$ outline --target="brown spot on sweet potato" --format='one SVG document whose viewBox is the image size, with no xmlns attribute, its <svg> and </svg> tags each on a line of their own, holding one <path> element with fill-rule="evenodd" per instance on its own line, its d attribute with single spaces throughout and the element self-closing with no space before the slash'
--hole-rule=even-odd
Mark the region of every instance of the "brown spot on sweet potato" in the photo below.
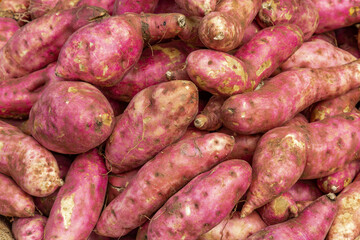
<svg viewBox="0 0 360 240">
<path fill-rule="evenodd" d="M 116 214 L 114 210 L 112 209 L 111 208 L 111 213 L 116 219 Z"/>
<path fill-rule="evenodd" d="M 212 65 L 213 61 L 212 63 L 212 60 L 209 60 L 208 63 L 208 65 Z"/>
</svg>

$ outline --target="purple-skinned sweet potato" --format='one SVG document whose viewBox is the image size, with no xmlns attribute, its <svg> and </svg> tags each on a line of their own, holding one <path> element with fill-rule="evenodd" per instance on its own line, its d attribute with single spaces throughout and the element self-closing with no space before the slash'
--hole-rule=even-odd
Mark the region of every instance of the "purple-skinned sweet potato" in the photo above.
<svg viewBox="0 0 360 240">
<path fill-rule="evenodd" d="M 71 165 L 64 184 L 61 188 L 57 196 L 54 204 L 51 210 L 45 229 L 44 239 L 46 240 L 63 238 L 61 239 L 87 239 L 95 226 L 101 212 L 104 202 L 108 178 L 104 160 L 99 154 L 97 149 L 93 149 L 78 156 Z"/>
<path fill-rule="evenodd" d="M 54 192 L 57 188 L 63 184 L 63 180 L 59 176 L 59 169 L 56 161 L 53 155 L 30 136 L 26 135 L 17 128 L 6 123 L 0 121 L 0 172 L 7 175 L 11 176 L 20 187 L 26 192 L 31 195 L 40 197 L 47 196 Z"/>
<path fill-rule="evenodd" d="M 175 0 L 175 2 L 191 16 L 198 16 L 202 17 L 215 10 L 218 0 Z"/>
<path fill-rule="evenodd" d="M 258 24 L 263 27 L 267 27 L 276 25 L 289 23 L 297 25 L 302 31 L 304 35 L 304 41 L 308 40 L 313 34 L 317 28 L 319 21 L 319 14 L 314 4 L 311 0 L 279 0 L 275 2 L 272 0 L 263 0 L 262 4 L 256 19 Z"/>
<path fill-rule="evenodd" d="M 13 19 L 4 17 L 0 17 L 0 49 L 3 47 L 16 31 L 20 28 L 17 22 Z"/>
<path fill-rule="evenodd" d="M 107 142 L 105 152 L 107 165 L 108 169 L 116 173 L 126 172 L 142 165 L 157 154 L 161 150 L 181 137 L 185 132 L 187 128 L 194 119 L 198 110 L 198 92 L 196 87 L 192 82 L 188 81 L 175 80 L 169 82 L 161 83 L 147 88 L 138 93 L 131 101 L 125 111 L 117 121 L 113 132 Z"/>
<path fill-rule="evenodd" d="M 329 195 L 325 195 L 321 197 L 316 200 L 301 212 L 298 217 L 289 220 L 285 222 L 274 225 L 269 226 L 250 236 L 247 240 L 270 240 L 274 239 L 291 240 L 315 240 L 325 239 L 326 236 L 334 220 L 337 211 L 337 207 L 335 199 L 337 197 L 331 193 Z"/>
<path fill-rule="evenodd" d="M 30 0 L 2 0 L 4 1 L 0 1 L 0 17 L 5 17 L 12 18 L 18 22 L 21 26 L 28 22 L 29 18 L 29 14 L 28 9 L 30 2 Z"/>
<path fill-rule="evenodd" d="M 280 126 L 313 103 L 341 95 L 352 89 L 360 86 L 360 59 L 348 64 L 334 67 L 314 69 L 307 68 L 292 70 L 280 73 L 273 78 L 269 80 L 257 91 L 234 95 L 227 99 L 224 103 L 221 110 L 221 118 L 225 126 L 230 129 L 241 134 L 251 134 L 268 131 L 273 128 Z"/>
<path fill-rule="evenodd" d="M 325 240 L 339 240 L 337 239 L 346 240 L 352 240 L 356 238 L 360 233 L 360 220 L 359 216 L 360 212 L 360 175 L 358 175 L 354 181 L 354 182 L 347 186 L 338 196 L 337 201 L 338 211 L 336 215 L 333 223 Z"/>
<path fill-rule="evenodd" d="M 214 131 L 218 129 L 222 126 L 222 122 L 220 120 L 220 110 L 222 105 L 225 100 L 223 97 L 217 96 L 212 96 L 209 100 L 204 109 L 201 113 L 197 115 L 194 121 L 194 123 L 195 127 L 201 130 L 212 131 Z"/>
<path fill-rule="evenodd" d="M 250 184 L 251 178 L 251 167 L 247 162 L 240 160 L 229 160 L 219 164 L 212 169 L 199 175 L 193 179 L 183 188 L 170 198 L 157 212 L 150 221 L 148 232 L 148 240 L 163 239 L 184 239 L 195 240 L 203 234 L 207 232 L 217 225 L 229 214 L 240 199 L 245 193 Z"/>
<path fill-rule="evenodd" d="M 249 236 L 258 231 L 266 227 L 266 223 L 262 220 L 258 213 L 254 212 L 248 216 L 244 218 L 240 218 L 240 212 L 234 212 L 230 214 L 230 219 L 228 216 L 216 226 L 208 232 L 200 236 L 198 240 L 245 240 Z"/>
<path fill-rule="evenodd" d="M 345 166 L 344 169 L 340 170 L 340 171 L 335 173 L 328 176 L 317 179 L 317 184 L 320 190 L 324 192 L 325 193 L 338 193 L 340 192 L 347 186 L 351 183 L 360 170 L 360 161 L 358 160 L 350 163 Z"/>
<path fill-rule="evenodd" d="M 32 197 L 26 193 L 9 177 L 1 173 L 0 174 L 0 215 L 12 217 L 29 217 L 34 215 L 35 211 L 35 206 Z"/>
<path fill-rule="evenodd" d="M 32 108 L 26 126 L 29 130 L 34 138 L 49 150 L 60 153 L 67 154 L 74 154 L 83 153 L 101 144 L 110 136 L 115 124 L 115 120 L 113 110 L 106 98 L 97 88 L 88 83 L 75 81 L 59 81 L 51 84 L 47 87 Z"/>
<path fill-rule="evenodd" d="M 109 87 L 116 85 L 124 76 L 136 63 L 140 57 L 145 43 L 152 42 L 175 37 L 185 25 L 185 15 L 175 13 L 167 14 L 143 14 L 127 13 L 122 15 L 106 18 L 99 22 L 90 24 L 78 30 L 70 37 L 61 50 L 57 64 L 56 71 L 57 75 L 65 78 L 78 79 L 91 83 L 98 86 Z M 112 51 L 102 51 L 108 48 Z"/>
<path fill-rule="evenodd" d="M 36 19 L 27 24 L 14 34 L 13 36 L 0 51 L 0 80 L 11 78 L 16 78 L 24 76 L 30 73 L 41 69 L 45 67 L 49 64 L 57 60 L 61 48 L 70 35 L 78 29 L 92 21 L 103 18 L 107 15 L 106 11 L 100 8 L 89 6 L 82 6 L 82 7 L 70 9 L 60 12 L 49 14 L 42 18 Z M 42 29 L 42 34 L 38 33 L 38 29 Z"/>
<path fill-rule="evenodd" d="M 129 12 L 133 13 L 137 13 L 139 14 L 143 12 L 144 13 L 153 13 L 158 3 L 158 0 L 140 0 L 136 1 L 128 0 L 115 0 L 114 7 L 114 15 L 120 15 Z"/>
<path fill-rule="evenodd" d="M 343 49 L 348 52 L 350 53 L 357 58 L 359 58 L 360 57 L 360 53 L 358 45 L 358 28 L 354 25 L 352 26 L 351 26 L 334 30 L 336 38 L 339 48 Z"/>
<path fill-rule="evenodd" d="M 208 170 L 225 159 L 228 154 L 232 151 L 234 144 L 234 140 L 231 136 L 220 133 L 212 133 L 196 138 L 185 139 L 167 147 L 158 154 L 151 160 L 141 167 L 137 174 L 132 180 L 125 190 L 106 207 L 99 220 L 96 229 L 101 235 L 113 237 L 119 237 L 124 235 L 141 225 L 175 193 L 197 175 Z"/>
<path fill-rule="evenodd" d="M 187 59 L 187 72 L 192 80 L 198 87 L 215 95 L 228 96 L 254 90 L 262 80 L 268 77 L 290 56 L 298 49 L 302 43 L 302 34 L 300 29 L 295 25 L 287 24 L 267 28 L 260 31 L 246 44 L 241 47 L 233 56 L 229 54 L 212 50 L 198 50 L 190 53 Z"/>
<path fill-rule="evenodd" d="M 17 218 L 12 224 L 12 232 L 16 240 L 42 240 L 44 235 L 44 230 L 47 220 L 47 218 L 43 216 L 36 214 L 34 216 L 25 218 Z"/>
<path fill-rule="evenodd" d="M 303 43 L 301 47 L 280 66 L 281 70 L 285 71 L 296 68 L 317 68 L 330 67 L 337 66 L 349 63 L 356 60 L 356 59 L 353 55 L 346 51 L 334 46 L 331 44 L 321 39 L 314 39 L 314 40 Z"/>
<path fill-rule="evenodd" d="M 108 184 L 107 193 L 107 203 L 109 203 L 113 200 L 124 191 L 124 190 L 130 183 L 137 173 L 139 169 L 137 169 L 124 173 L 116 175 L 109 175 L 108 180 L 109 180 Z"/>
<path fill-rule="evenodd" d="M 180 41 L 172 41 L 172 42 L 156 44 L 144 50 L 139 60 L 129 72 L 124 77 L 119 83 L 112 87 L 102 88 L 102 91 L 111 98 L 123 101 L 129 102 L 137 93 L 146 88 L 159 83 L 169 81 L 166 75 L 167 71 L 176 69 L 180 64 L 184 64 L 188 53 L 196 49 Z M 184 80 L 183 78 L 178 80 Z"/>
<path fill-rule="evenodd" d="M 236 48 L 240 45 L 243 38 L 246 27 L 253 21 L 260 8 L 261 4 L 261 0 L 223 0 L 216 4 L 216 10 L 206 15 L 202 20 L 199 27 L 199 37 L 202 43 L 208 48 L 226 52 Z"/>
</svg>

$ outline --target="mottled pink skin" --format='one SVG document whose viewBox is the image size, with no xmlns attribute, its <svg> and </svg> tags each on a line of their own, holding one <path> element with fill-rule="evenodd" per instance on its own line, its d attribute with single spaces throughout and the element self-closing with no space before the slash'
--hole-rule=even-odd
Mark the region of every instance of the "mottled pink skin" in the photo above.
<svg viewBox="0 0 360 240">
<path fill-rule="evenodd" d="M 316 30 L 316 33 L 321 33 L 340 28 L 352 25 L 360 21 L 359 6 L 359 1 L 357 0 L 312 0 L 315 6 L 319 13 L 319 24 Z"/>
<path fill-rule="evenodd" d="M 318 26 L 319 22 L 319 14 L 312 0 L 279 0 L 275 2 L 271 0 L 264 0 L 262 4 L 256 19 L 260 26 L 265 27 L 277 25 L 290 23 L 299 26 L 304 35 L 304 40 L 308 40 L 313 34 Z"/>
<path fill-rule="evenodd" d="M 243 45 L 247 43 L 262 29 L 256 22 L 257 21 L 254 21 L 250 23 L 245 29 L 244 35 L 241 42 L 241 45 Z"/>
<path fill-rule="evenodd" d="M 106 192 L 108 178 L 104 160 L 99 154 L 98 149 L 94 149 L 86 153 L 79 155 L 72 164 L 66 177 L 65 183 L 60 190 L 57 196 L 54 204 L 51 210 L 45 229 L 44 240 L 64 238 L 62 239 L 86 239 L 91 233 L 97 222 L 103 206 Z"/>
<path fill-rule="evenodd" d="M 360 174 L 355 179 L 353 183 L 346 187 L 338 196 L 337 201 L 338 211 L 336 215 L 332 225 L 326 238 L 326 240 L 339 240 L 337 239 L 346 240 L 352 240 L 360 235 L 360 217 L 359 219 L 360 211 Z"/>
<path fill-rule="evenodd" d="M 45 224 L 46 226 L 47 219 L 46 217 L 36 214 L 32 217 L 15 219 L 15 220 L 12 224 L 12 232 L 16 240 L 41 240 L 43 239 Z"/>
<path fill-rule="evenodd" d="M 109 203 L 124 191 L 124 190 L 130 183 L 137 173 L 139 169 L 136 169 L 131 171 L 124 173 L 116 175 L 109 175 L 109 180 L 107 192 L 107 203 Z"/>
<path fill-rule="evenodd" d="M 353 25 L 348 27 L 337 29 L 335 30 L 336 38 L 340 49 L 341 48 L 350 53 L 357 58 L 360 58 L 360 53 L 358 45 L 358 31 L 357 27 Z"/>
<path fill-rule="evenodd" d="M 284 71 L 297 68 L 320 68 L 337 66 L 349 63 L 357 59 L 350 53 L 340 48 L 336 47 L 329 43 L 321 39 L 314 39 L 314 40 L 306 42 L 292 55 L 280 66 L 281 70 Z"/>
<path fill-rule="evenodd" d="M 39 98 L 42 93 L 52 82 L 57 81 L 64 80 L 54 75 L 53 76 L 55 64 L 53 63 L 41 70 L 33 72 L 28 75 L 19 78 L 11 79 L 5 79 L 0 82 L 0 117 L 4 118 L 8 118 L 21 119 L 28 118 L 30 111 L 32 107 L 36 102 Z"/>
<path fill-rule="evenodd" d="M 313 106 L 311 110 L 310 121 L 312 122 L 322 120 L 328 117 L 334 116 L 340 114 L 350 112 L 353 110 L 360 99 L 360 88 L 356 88 L 344 94 L 332 99 L 322 101 L 315 104 Z"/>
<path fill-rule="evenodd" d="M 341 170 L 328 176 L 317 179 L 317 184 L 320 190 L 324 192 L 325 193 L 338 193 L 342 191 L 346 186 L 348 186 L 359 172 L 360 170 L 360 161 L 358 160 L 359 161 L 354 161 L 348 164 Z"/>
<path fill-rule="evenodd" d="M 224 103 L 221 110 L 221 118 L 225 126 L 230 129 L 241 134 L 251 134 L 268 131 L 273 128 L 280 126 L 313 103 L 341 95 L 352 89 L 360 86 L 360 59 L 348 64 L 329 68 L 307 69 L 309 68 L 292 70 L 280 73 L 273 78 L 269 80 L 257 91 L 234 95 L 227 99 Z"/>
<path fill-rule="evenodd" d="M 125 111 L 117 121 L 113 132 L 107 142 L 105 152 L 107 165 L 108 169 L 115 173 L 119 173 L 129 171 L 142 165 L 157 154 L 161 150 L 181 137 L 185 132 L 187 128 L 194 119 L 198 111 L 198 92 L 196 87 L 192 82 L 188 81 L 175 80 L 169 82 L 161 83 L 147 88 L 138 93 L 131 101 Z"/>
<path fill-rule="evenodd" d="M 17 22 L 13 19 L 4 17 L 0 17 L 0 49 L 3 47 L 16 31 L 20 28 Z"/>
<path fill-rule="evenodd" d="M 200 24 L 202 20 L 202 17 L 196 16 L 189 16 L 191 17 L 186 17 L 186 24 L 182 31 L 178 34 L 178 37 L 183 41 L 187 43 L 189 43 L 195 46 L 201 47 L 205 47 L 203 43 L 201 41 L 199 37 L 199 30 Z"/>
<path fill-rule="evenodd" d="M 128 12 L 137 13 L 139 14 L 143 12 L 146 13 L 153 13 L 158 3 L 158 0 L 141 0 L 137 1 L 127 0 L 115 0 L 114 7 L 114 15 L 120 15 Z"/>
<path fill-rule="evenodd" d="M 42 18 L 36 19 L 30 22 L 18 30 L 2 49 L 0 49 L 0 79 L 21 77 L 45 67 L 49 64 L 57 60 L 61 48 L 70 35 L 79 28 L 87 24 L 91 21 L 104 17 L 107 14 L 105 10 L 99 8 L 88 6 L 82 6 L 84 7 L 75 8 L 56 13 L 48 14 Z M 38 29 L 42 29 L 42 34 L 38 33 Z"/>
<path fill-rule="evenodd" d="M 19 22 L 21 26 L 27 23 L 29 19 L 28 6 L 29 8 L 30 0 L 2 0 L 4 1 L 0 1 L 0 17 L 7 17 L 12 18 Z"/>
<path fill-rule="evenodd" d="M 304 114 L 298 113 L 296 116 L 285 123 L 284 122 L 283 126 L 300 126 L 308 123 L 308 122 L 307 118 L 303 115 Z"/>
<path fill-rule="evenodd" d="M 335 31 L 330 31 L 323 33 L 319 34 L 315 34 L 308 40 L 311 41 L 317 39 L 321 39 L 327 42 L 332 44 L 333 46 L 337 47 L 338 45 L 335 33 Z"/>
<path fill-rule="evenodd" d="M 318 188 L 315 182 L 307 180 L 299 180 L 286 192 L 290 194 L 291 194 L 292 198 L 297 202 L 308 201 L 313 201 L 320 197 L 322 193 Z"/>
<path fill-rule="evenodd" d="M 138 228 L 138 231 L 136 236 L 136 240 L 146 240 L 148 239 L 147 234 L 150 221 L 146 221 L 143 225 Z"/>
<path fill-rule="evenodd" d="M 336 200 L 331 200 L 329 197 L 324 195 L 315 201 L 301 212 L 298 217 L 289 220 L 285 222 L 274 225 L 269 226 L 250 236 L 247 240 L 265 240 L 280 239 L 284 240 L 288 239 L 295 240 L 308 240 L 312 239 L 315 240 L 325 239 L 326 235 L 328 232 L 335 217 L 337 210 Z M 335 195 L 331 196 L 335 199 Z"/>
<path fill-rule="evenodd" d="M 266 227 L 266 223 L 262 220 L 258 213 L 254 212 L 248 216 L 244 218 L 240 218 L 240 212 L 234 212 L 230 214 L 231 218 L 227 217 L 223 220 L 216 226 L 208 232 L 200 236 L 198 240 L 245 240 L 249 236 L 258 231 Z"/>
<path fill-rule="evenodd" d="M 212 96 L 209 100 L 204 109 L 204 110 L 200 112 L 202 113 L 197 115 L 194 121 L 194 124 L 198 129 L 208 131 L 214 131 L 218 129 L 222 126 L 222 122 L 220 120 L 220 110 L 222 105 L 225 100 L 225 98 L 218 96 Z"/>
<path fill-rule="evenodd" d="M 56 5 L 59 1 L 60 0 L 30 0 L 29 11 L 31 15 L 32 20 L 33 20 L 42 16 L 52 10 Z"/>
<path fill-rule="evenodd" d="M 202 17 L 211 12 L 215 10 L 218 0 L 175 0 L 176 5 L 177 4 L 183 9 L 191 16 L 198 16 Z"/>
<path fill-rule="evenodd" d="M 189 126 L 186 131 L 178 141 L 184 140 L 187 139 L 193 139 L 204 135 L 210 133 L 207 131 L 203 131 L 198 129 L 194 127 Z"/>
<path fill-rule="evenodd" d="M 109 137 L 114 127 L 115 123 L 114 113 L 110 104 L 102 93 L 96 88 L 88 83 L 71 81 L 60 81 L 53 83 L 46 88 L 39 99 L 31 109 L 27 125 L 33 137 L 49 150 L 60 153 L 67 154 L 77 154 L 85 152 L 99 145 Z"/>
<path fill-rule="evenodd" d="M 117 100 L 129 102 L 137 93 L 146 88 L 159 83 L 168 81 L 166 74 L 167 72 L 177 68 L 180 64 L 184 64 L 188 53 L 196 49 L 180 41 L 171 41 L 173 42 L 157 44 L 145 49 L 142 54 L 139 60 L 129 72 L 124 77 L 119 83 L 112 87 L 106 88 L 102 88 L 102 91 L 108 96 Z"/>
<path fill-rule="evenodd" d="M 201 22 L 199 29 L 199 38 L 207 48 L 226 52 L 236 48 L 240 45 L 243 38 L 246 27 L 253 21 L 261 6 L 261 0 L 221 0 L 216 6 L 215 11 L 206 15 Z"/>
<path fill-rule="evenodd" d="M 99 220 L 96 229 L 101 235 L 113 237 L 119 237 L 124 235 L 141 225 L 173 195 L 192 179 L 197 175 L 208 170 L 225 159 L 226 156 L 232 151 L 234 144 L 234 140 L 231 136 L 220 133 L 212 133 L 196 138 L 183 140 L 171 145 L 163 150 L 141 168 L 125 190 L 106 207 Z"/>
<path fill-rule="evenodd" d="M 240 199 L 245 193 L 250 184 L 252 171 L 250 166 L 247 162 L 240 160 L 229 160 L 219 164 L 209 171 L 199 175 L 192 180 L 183 188 L 170 198 L 157 212 L 150 221 L 148 232 L 148 240 L 163 239 L 193 239 L 195 240 L 203 234 L 207 232 L 217 225 L 229 214 Z"/>
<path fill-rule="evenodd" d="M 35 211 L 35 206 L 32 197 L 26 193 L 9 177 L 0 173 L 0 210 L 0 214 L 4 216 L 15 217 L 29 217 L 34 215 Z"/>
<path fill-rule="evenodd" d="M 56 161 L 53 155 L 30 136 L 26 135 L 17 128 L 6 123 L 0 121 L 0 128 L 1 132 L 0 137 L 1 146 L 0 157 L 0 172 L 7 175 L 11 176 L 20 187 L 26 192 L 33 196 L 41 197 L 51 195 L 63 182 L 59 176 L 59 169 Z"/>
</svg>

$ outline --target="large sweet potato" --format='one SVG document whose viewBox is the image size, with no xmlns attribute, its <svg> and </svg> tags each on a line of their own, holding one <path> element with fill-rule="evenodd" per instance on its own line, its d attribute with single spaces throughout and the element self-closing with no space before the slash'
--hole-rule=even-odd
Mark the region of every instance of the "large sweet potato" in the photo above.
<svg viewBox="0 0 360 240">
<path fill-rule="evenodd" d="M 12 225 L 12 232 L 16 240 L 42 240 L 44 235 L 44 229 L 46 224 L 47 218 L 43 216 L 36 214 L 32 217 L 15 219 L 15 220 Z"/>
<path fill-rule="evenodd" d="M 136 1 L 128 0 L 115 0 L 114 7 L 114 15 L 119 15 L 123 14 L 127 12 L 137 13 L 139 14 L 143 12 L 146 13 L 153 13 L 158 3 L 158 0 L 140 0 Z"/>
<path fill-rule="evenodd" d="M 0 17 L 0 49 L 1 49 L 20 27 L 16 21 L 10 18 L 2 17 Z"/>
<path fill-rule="evenodd" d="M 117 237 L 122 236 L 144 223 L 150 216 L 164 204 L 169 197 L 170 197 L 197 175 L 208 170 L 218 163 L 224 160 L 227 155 L 232 151 L 234 143 L 234 139 L 228 135 L 220 133 L 211 133 L 198 138 L 182 140 L 168 147 L 163 150 L 141 168 L 124 191 L 107 206 L 103 212 L 97 224 L 97 231 L 102 235 L 113 237 Z"/>
<path fill-rule="evenodd" d="M 219 164 L 209 171 L 201 174 L 196 177 L 167 201 L 152 218 L 149 225 L 148 236 L 148 240 L 163 239 L 184 239 L 195 240 L 203 234 L 210 230 L 222 221 L 225 217 L 229 215 L 233 208 L 244 194 L 249 186 L 251 179 L 251 167 L 247 162 L 239 160 L 229 160 Z"/>
</svg>

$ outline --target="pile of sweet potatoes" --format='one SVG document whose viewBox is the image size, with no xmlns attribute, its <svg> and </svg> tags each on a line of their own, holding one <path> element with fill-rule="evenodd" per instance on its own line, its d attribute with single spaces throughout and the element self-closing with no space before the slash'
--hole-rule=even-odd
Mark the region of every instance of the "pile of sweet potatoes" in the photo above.
<svg viewBox="0 0 360 240">
<path fill-rule="evenodd" d="M 360 240 L 360 95 L 360 5 L 359 1 L 304 0 L 57 0 L 0 0 L 0 239 L 33 240 L 264 240 Z"/>
</svg>

